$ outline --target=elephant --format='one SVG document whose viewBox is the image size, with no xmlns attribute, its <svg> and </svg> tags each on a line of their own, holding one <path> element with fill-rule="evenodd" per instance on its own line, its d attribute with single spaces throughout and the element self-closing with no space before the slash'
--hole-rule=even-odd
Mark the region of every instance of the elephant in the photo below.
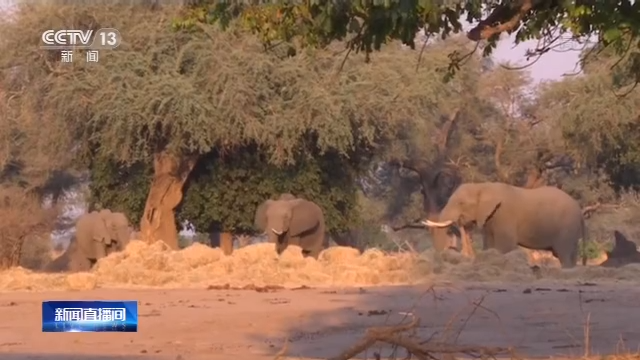
<svg viewBox="0 0 640 360">
<path fill-rule="evenodd" d="M 437 221 L 426 220 L 422 223 L 429 227 L 470 226 L 475 224 L 482 229 L 484 249 L 494 248 L 503 253 L 510 252 L 520 246 L 535 250 L 549 250 L 559 260 L 563 268 L 573 268 L 577 261 L 579 240 L 586 241 L 586 228 L 580 205 L 567 193 L 555 187 L 545 186 L 532 189 L 527 189 L 498 182 L 486 182 L 484 183 L 466 183 L 459 186 L 440 213 Z M 582 263 L 586 266 L 586 254 L 583 254 Z"/>
<path fill-rule="evenodd" d="M 276 200 L 267 200 L 258 207 L 255 214 L 255 226 L 263 232 L 268 232 L 269 242 L 276 243 L 276 251 L 279 255 L 291 244 L 301 246 L 304 256 L 317 258 L 320 252 L 324 249 L 326 232 L 324 215 L 322 210 L 316 203 L 288 194 L 283 194 Z"/>
<path fill-rule="evenodd" d="M 89 271 L 98 260 L 114 252 L 122 251 L 129 242 L 132 231 L 125 213 L 114 212 L 107 209 L 99 211 L 94 211 L 83 215 L 76 221 L 76 233 L 65 253 L 50 263 L 45 267 L 45 271 L 51 272 L 70 271 Z"/>
</svg>

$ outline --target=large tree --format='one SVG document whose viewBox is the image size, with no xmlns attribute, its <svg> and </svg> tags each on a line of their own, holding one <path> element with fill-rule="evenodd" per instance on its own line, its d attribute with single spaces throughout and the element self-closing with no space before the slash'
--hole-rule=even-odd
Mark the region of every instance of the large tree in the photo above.
<svg viewBox="0 0 640 360">
<path fill-rule="evenodd" d="M 16 111 L 32 112 L 58 126 L 68 138 L 69 154 L 90 166 L 104 167 L 110 160 L 117 168 L 142 163 L 151 165 L 151 179 L 140 224 L 142 235 L 146 241 L 162 240 L 177 248 L 175 210 L 182 199 L 183 187 L 196 164 L 213 151 L 223 154 L 236 154 L 249 147 L 255 148 L 264 162 L 277 166 L 291 166 L 317 154 L 336 156 L 338 163 L 351 163 L 352 170 L 366 164 L 374 151 L 381 151 L 394 143 L 399 133 L 424 129 L 421 120 L 433 113 L 423 89 L 412 71 L 394 57 L 404 51 L 398 48 L 384 67 L 361 67 L 361 59 L 350 60 L 341 73 L 336 73 L 343 55 L 328 51 L 307 51 L 293 57 L 283 57 L 277 52 L 265 52 L 260 43 L 244 33 L 233 30 L 222 32 L 215 26 L 202 25 L 198 32 L 174 31 L 170 21 L 179 15 L 175 10 L 157 6 L 132 9 L 125 6 L 87 5 L 80 7 L 35 5 L 21 5 L 15 11 L 13 21 L 1 23 L 5 37 L 0 54 L 0 62 L 4 67 L 17 66 L 15 79 L 23 90 L 12 99 Z M 102 52 L 99 64 L 76 61 L 84 53 L 78 52 L 74 64 L 60 63 L 57 53 L 36 48 L 41 32 L 49 28 L 97 29 L 108 25 L 120 30 L 124 40 L 118 50 Z M 436 81 L 433 72 L 422 81 Z"/>
<path fill-rule="evenodd" d="M 4 69 L 3 76 L 5 81 L 0 84 L 0 148 L 0 269 L 18 265 L 29 266 L 39 265 L 45 259 L 26 259 L 24 254 L 42 256 L 35 251 L 50 249 L 46 246 L 60 208 L 57 203 L 68 188 L 74 184 L 73 168 L 69 162 L 67 137 L 54 125 L 40 118 L 36 109 L 21 109 L 13 105 L 13 99 L 21 95 L 26 103 L 37 105 L 38 97 L 31 97 L 15 80 L 16 68 Z"/>
<path fill-rule="evenodd" d="M 321 50 L 300 54 L 301 59 L 314 60 L 307 68 L 310 77 L 324 74 L 338 83 L 328 95 L 326 88 L 308 89 L 320 92 L 311 96 L 335 96 L 332 106 L 339 104 L 347 105 L 354 117 L 361 113 L 371 121 L 379 121 L 379 129 L 355 126 L 351 130 L 358 141 L 346 157 L 334 149 L 323 151 L 317 147 L 315 135 L 300 145 L 299 152 L 292 157 L 295 163 L 275 165 L 269 161 L 268 154 L 255 145 L 249 144 L 225 151 L 215 149 L 201 156 L 186 183 L 184 200 L 177 210 L 178 219 L 192 222 L 200 232 L 252 232 L 253 212 L 259 203 L 282 192 L 289 192 L 318 202 L 325 209 L 329 230 L 337 237 L 359 226 L 359 213 L 356 202 L 356 189 L 358 181 L 372 163 L 387 161 L 408 166 L 408 161 L 419 155 L 430 161 L 434 159 L 431 153 L 436 149 L 430 139 L 439 137 L 444 114 L 455 112 L 471 99 L 463 93 L 478 71 L 477 67 L 470 67 L 450 83 L 444 84 L 441 80 L 448 63 L 447 53 L 454 50 L 470 51 L 457 40 L 432 44 L 439 55 L 417 69 L 404 66 L 406 62 L 419 56 L 419 52 L 397 46 L 391 48 L 369 67 L 360 66 L 361 59 L 348 59 L 340 73 L 335 72 L 343 55 Z M 93 174 L 92 191 L 93 199 L 102 206 L 122 209 L 135 218 L 142 212 L 142 197 L 140 192 L 153 174 L 148 164 L 142 163 L 130 165 L 95 157 L 91 170 Z M 378 90 L 374 91 L 359 91 L 365 79 Z M 395 119 L 387 114 L 395 110 L 399 109 Z M 372 142 L 364 142 L 362 136 L 371 136 Z M 424 217 L 421 210 L 415 218 Z M 337 121 L 328 117 L 324 122 Z M 375 86 L 384 83 L 384 87 Z"/>
<path fill-rule="evenodd" d="M 640 97 L 636 91 L 628 92 L 619 87 L 628 87 L 634 80 L 630 73 L 631 69 L 611 72 L 611 67 L 619 61 L 612 51 L 604 51 L 584 61 L 585 76 L 568 77 L 562 81 L 543 84 L 539 90 L 539 94 L 534 111 L 538 117 L 547 119 L 560 133 L 570 153 L 580 166 L 593 172 L 594 181 L 611 184 L 615 190 L 637 190 L 640 179 L 640 148 L 637 143 L 640 136 L 640 113 L 638 109 Z M 604 198 L 591 198 L 590 201 L 611 201 L 611 194 L 600 193 Z M 591 51 L 587 50 L 585 55 Z"/>
</svg>

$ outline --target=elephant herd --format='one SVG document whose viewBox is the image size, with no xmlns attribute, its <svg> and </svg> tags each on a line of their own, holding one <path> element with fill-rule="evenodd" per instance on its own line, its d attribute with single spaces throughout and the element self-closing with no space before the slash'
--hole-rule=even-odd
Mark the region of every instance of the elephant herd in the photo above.
<svg viewBox="0 0 640 360">
<path fill-rule="evenodd" d="M 548 250 L 557 258 L 563 268 L 573 268 L 577 263 L 579 251 L 579 240 L 587 241 L 585 222 L 580 205 L 567 193 L 555 187 L 546 186 L 533 189 L 527 189 L 496 182 L 461 184 L 453 193 L 437 218 L 424 220 L 423 225 L 437 229 L 450 228 L 462 230 L 476 226 L 481 230 L 484 249 L 496 249 L 504 254 L 514 250 L 520 246 L 533 250 Z M 274 243 L 276 252 L 280 254 L 290 245 L 300 246 L 304 256 L 316 257 L 327 246 L 325 221 L 323 210 L 314 202 L 288 194 L 281 194 L 276 200 L 268 199 L 257 207 L 254 221 L 257 228 L 268 235 L 269 242 Z M 61 271 L 85 271 L 90 269 L 97 260 L 115 251 L 122 251 L 129 241 L 131 228 L 125 214 L 103 210 L 82 215 L 76 224 L 76 236 L 64 254 L 50 263 L 45 270 L 50 272 Z M 586 255 L 582 256 L 582 264 L 586 265 Z M 433 243 L 445 244 L 440 238 Z M 616 245 L 621 243 L 616 236 Z M 441 231 L 437 234 L 447 234 Z"/>
<path fill-rule="evenodd" d="M 305 256 L 317 257 L 324 247 L 325 235 L 325 226 L 323 210 L 316 203 L 288 194 L 283 194 L 276 200 L 267 200 L 257 208 L 255 216 L 255 224 L 260 230 L 269 234 L 269 241 L 275 244 L 277 253 L 280 254 L 290 244 L 297 245 L 301 247 Z M 82 215 L 76 223 L 76 234 L 63 254 L 45 266 L 44 271 L 49 272 L 57 272 L 70 271 L 74 272 L 87 271 L 100 259 L 114 252 L 123 250 L 129 242 L 132 231 L 128 219 L 123 213 L 101 210 Z"/>
</svg>

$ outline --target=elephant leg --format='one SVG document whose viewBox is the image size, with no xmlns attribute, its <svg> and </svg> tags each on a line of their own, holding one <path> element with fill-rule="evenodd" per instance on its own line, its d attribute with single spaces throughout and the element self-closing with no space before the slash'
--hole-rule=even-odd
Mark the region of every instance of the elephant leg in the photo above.
<svg viewBox="0 0 640 360">
<path fill-rule="evenodd" d="M 556 245 L 554 245 L 552 249 L 552 253 L 560 262 L 562 268 L 572 268 L 576 266 L 578 258 L 578 249 L 577 242 L 567 241 L 556 241 Z"/>
<path fill-rule="evenodd" d="M 321 251 L 325 248 L 324 239 L 325 238 L 324 234 L 312 234 L 307 236 L 301 237 L 298 242 L 299 246 L 301 246 L 303 250 L 303 254 L 306 258 L 307 256 L 317 258 Z"/>
<path fill-rule="evenodd" d="M 322 248 L 318 247 L 302 251 L 304 257 L 312 257 L 316 259 L 317 259 L 319 255 L 322 250 Z"/>
<path fill-rule="evenodd" d="M 107 256 L 108 254 L 107 248 L 111 245 L 101 241 L 95 241 L 94 244 L 94 249 L 95 259 L 100 259 Z"/>
<path fill-rule="evenodd" d="M 492 229 L 492 248 L 494 248 L 503 254 L 505 254 L 517 249 L 518 245 L 517 238 L 515 234 L 515 230 L 511 227 Z"/>
<path fill-rule="evenodd" d="M 68 264 L 68 270 L 72 272 L 85 272 L 90 270 L 93 264 L 91 260 L 78 253 L 74 253 L 70 258 Z"/>
<path fill-rule="evenodd" d="M 510 237 L 505 237 L 498 239 L 496 242 L 495 249 L 496 249 L 503 254 L 505 254 L 515 250 L 518 248 L 517 242 L 512 238 Z"/>
<path fill-rule="evenodd" d="M 491 248 L 495 248 L 495 239 L 493 235 L 493 232 L 486 228 L 485 227 L 482 231 L 483 237 L 483 250 L 485 251 Z"/>
</svg>

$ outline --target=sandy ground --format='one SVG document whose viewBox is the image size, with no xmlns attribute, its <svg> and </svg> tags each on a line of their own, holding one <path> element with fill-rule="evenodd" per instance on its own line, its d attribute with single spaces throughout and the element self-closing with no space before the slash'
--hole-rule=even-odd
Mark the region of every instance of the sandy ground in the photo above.
<svg viewBox="0 0 640 360">
<path fill-rule="evenodd" d="M 522 355 L 537 357 L 583 354 L 584 324 L 589 316 L 592 352 L 602 354 L 640 350 L 640 288 L 636 284 L 599 282 L 567 285 L 536 282 L 530 285 L 480 284 L 445 284 L 435 287 L 435 292 L 428 292 L 428 285 L 358 288 L 318 288 L 261 292 L 253 290 L 131 290 L 101 289 L 71 292 L 7 292 L 0 294 L 0 358 L 4 360 L 49 359 L 63 360 L 86 359 L 156 359 L 211 360 L 240 358 L 244 360 L 272 359 L 288 337 L 288 358 L 324 358 L 333 356 L 359 339 L 367 327 L 388 324 L 396 324 L 404 319 L 398 312 L 412 311 L 421 318 L 420 332 L 426 337 L 453 336 L 463 326 L 458 343 L 506 346 L 515 346 Z M 115 300 L 139 300 L 139 333 L 41 333 L 41 301 L 58 299 Z M 473 302 L 483 298 L 481 308 L 474 307 Z M 372 351 L 358 358 L 373 358 Z M 453 317 L 452 327 L 446 331 L 447 324 Z M 475 308 L 475 314 L 467 321 L 469 314 Z"/>
</svg>

